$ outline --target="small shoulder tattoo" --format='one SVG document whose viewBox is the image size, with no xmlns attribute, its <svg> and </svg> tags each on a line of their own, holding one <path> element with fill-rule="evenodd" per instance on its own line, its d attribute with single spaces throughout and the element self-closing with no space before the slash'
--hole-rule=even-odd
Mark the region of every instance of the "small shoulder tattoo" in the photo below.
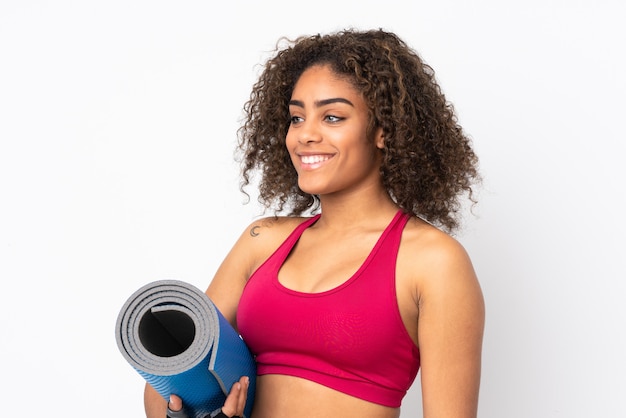
<svg viewBox="0 0 626 418">
<path fill-rule="evenodd" d="M 251 228 L 249 232 L 252 237 L 257 237 L 259 234 L 258 229 L 261 227 L 257 225 Z"/>
</svg>

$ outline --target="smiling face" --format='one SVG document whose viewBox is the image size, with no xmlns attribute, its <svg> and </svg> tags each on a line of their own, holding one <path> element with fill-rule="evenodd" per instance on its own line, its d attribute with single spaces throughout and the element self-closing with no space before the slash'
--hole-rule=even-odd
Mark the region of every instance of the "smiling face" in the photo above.
<svg viewBox="0 0 626 418">
<path fill-rule="evenodd" d="M 306 193 L 323 196 L 343 192 L 351 192 L 372 187 L 381 187 L 379 170 L 381 157 L 380 149 L 383 145 L 382 129 L 375 129 L 373 133 L 368 133 L 368 110 L 365 102 L 361 95 L 350 82 L 334 73 L 328 66 L 314 66 L 304 71 L 294 87 L 289 107 L 291 122 L 286 138 L 286 145 L 298 175 L 298 185 Z"/>
</svg>

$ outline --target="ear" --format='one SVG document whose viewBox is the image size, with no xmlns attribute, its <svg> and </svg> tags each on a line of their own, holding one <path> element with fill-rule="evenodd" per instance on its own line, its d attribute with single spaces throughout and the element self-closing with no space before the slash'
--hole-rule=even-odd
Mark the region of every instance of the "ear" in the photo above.
<svg viewBox="0 0 626 418">
<path fill-rule="evenodd" d="M 384 137 L 384 133 L 382 127 L 379 127 L 375 129 L 374 140 L 375 143 L 377 148 L 382 149 L 384 148 L 385 139 Z"/>
</svg>

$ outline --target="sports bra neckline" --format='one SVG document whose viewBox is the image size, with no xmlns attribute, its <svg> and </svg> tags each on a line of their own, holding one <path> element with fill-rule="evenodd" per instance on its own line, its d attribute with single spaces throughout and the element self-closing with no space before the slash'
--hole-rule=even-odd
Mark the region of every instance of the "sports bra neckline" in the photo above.
<svg viewBox="0 0 626 418">
<path fill-rule="evenodd" d="M 279 249 L 281 254 L 274 254 L 280 258 L 277 262 L 277 267 L 272 278 L 274 285 L 284 292 L 297 296 L 304 297 L 321 297 L 338 292 L 348 286 L 360 276 L 374 258 L 385 239 L 394 228 L 405 213 L 400 208 L 386 227 L 377 239 L 376 242 L 364 260 L 359 266 L 356 271 L 349 276 L 346 280 L 334 287 L 320 292 L 307 292 L 295 290 L 288 287 L 281 283 L 278 276 L 287 258 L 294 248 L 304 231 L 317 222 L 322 214 L 317 214 L 298 225 Z"/>
</svg>

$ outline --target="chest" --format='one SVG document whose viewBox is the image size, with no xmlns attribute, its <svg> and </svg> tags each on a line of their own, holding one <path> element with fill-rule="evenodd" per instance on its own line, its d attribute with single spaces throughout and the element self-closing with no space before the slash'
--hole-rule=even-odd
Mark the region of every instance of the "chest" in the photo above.
<svg viewBox="0 0 626 418">
<path fill-rule="evenodd" d="M 295 291 L 311 293 L 323 292 L 337 287 L 349 280 L 367 265 L 377 248 L 377 240 L 379 236 L 376 232 L 355 234 L 338 237 L 325 236 L 314 231 L 306 231 L 291 250 L 280 267 L 277 276 L 280 283 L 287 288 Z"/>
<path fill-rule="evenodd" d="M 355 353 L 363 353 L 360 362 L 374 360 L 367 357 L 380 355 L 389 349 L 388 344 L 399 339 L 409 341 L 401 317 L 396 296 L 395 275 L 395 263 L 367 255 L 365 260 L 350 277 L 341 279 L 341 283 L 329 285 L 330 288 L 313 292 L 303 292 L 287 287 L 279 281 L 275 269 L 265 266 L 258 270 L 248 283 L 239 305 L 238 322 L 241 333 L 255 353 L 306 353 L 312 359 L 321 356 L 328 362 L 346 364 L 351 362 Z M 322 283 L 331 283 L 320 278 Z"/>
</svg>

